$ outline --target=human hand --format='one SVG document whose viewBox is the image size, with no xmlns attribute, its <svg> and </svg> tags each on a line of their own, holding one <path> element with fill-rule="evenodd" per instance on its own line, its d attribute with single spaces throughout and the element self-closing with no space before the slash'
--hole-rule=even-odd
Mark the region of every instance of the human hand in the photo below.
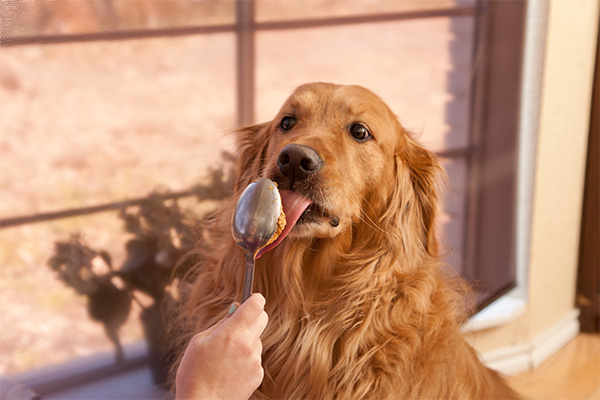
<svg viewBox="0 0 600 400">
<path fill-rule="evenodd" d="M 204 331 L 194 336 L 187 347 L 177 372 L 176 379 L 176 399 L 234 399 L 247 400 L 263 381 L 264 371 L 261 364 L 262 344 L 260 336 L 266 327 L 268 320 L 268 316 L 264 310 L 265 300 L 261 294 L 255 293 L 236 310 L 232 315 L 228 315 L 221 321 Z"/>
</svg>

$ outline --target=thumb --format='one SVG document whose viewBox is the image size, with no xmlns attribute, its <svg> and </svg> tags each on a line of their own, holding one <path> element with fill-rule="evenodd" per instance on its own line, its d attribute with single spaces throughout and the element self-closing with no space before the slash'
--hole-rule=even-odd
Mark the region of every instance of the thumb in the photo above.
<svg viewBox="0 0 600 400">
<path fill-rule="evenodd" d="M 220 320 L 210 327 L 205 330 L 201 332 L 196 334 L 195 337 L 199 339 L 202 339 L 209 336 L 210 335 L 225 321 L 230 318 L 240 305 L 240 303 L 238 302 L 234 302 L 230 307 L 226 315 Z"/>
<path fill-rule="evenodd" d="M 226 315 L 220 320 L 212 326 L 203 332 L 202 333 L 206 332 L 206 336 L 210 335 L 213 332 L 218 328 L 226 321 L 230 318 L 241 304 L 238 302 L 234 302 L 236 303 L 232 303 Z"/>
<path fill-rule="evenodd" d="M 201 340 L 209 336 L 220 326 L 224 319 L 222 319 L 210 327 L 201 332 L 198 333 L 194 335 L 194 340 Z"/>
</svg>

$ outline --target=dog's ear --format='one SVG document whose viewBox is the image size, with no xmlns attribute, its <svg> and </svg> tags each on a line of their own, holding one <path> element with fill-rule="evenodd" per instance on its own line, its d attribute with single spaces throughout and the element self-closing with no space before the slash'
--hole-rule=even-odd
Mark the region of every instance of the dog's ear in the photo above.
<svg viewBox="0 0 600 400">
<path fill-rule="evenodd" d="M 436 156 L 432 153 L 410 139 L 408 148 L 406 153 L 412 185 L 419 208 L 422 221 L 423 237 L 426 243 L 425 247 L 428 253 L 432 255 L 437 255 L 437 239 L 435 230 L 435 226 L 437 217 L 438 197 L 438 187 L 442 169 Z"/>
<path fill-rule="evenodd" d="M 238 148 L 237 173 L 235 183 L 235 191 L 243 189 L 254 179 L 258 178 L 263 168 L 266 155 L 266 151 L 268 144 L 268 136 L 267 127 L 268 123 L 263 123 L 241 128 L 235 132 Z"/>
<path fill-rule="evenodd" d="M 423 250 L 433 256 L 437 256 L 437 239 L 435 229 L 438 201 L 438 184 L 443 172 L 436 156 L 422 147 L 407 134 L 400 150 L 395 157 L 395 187 L 389 201 L 390 212 L 396 214 L 393 218 L 397 234 L 402 237 L 401 241 L 406 246 L 415 239 L 411 235 L 417 234 Z"/>
</svg>

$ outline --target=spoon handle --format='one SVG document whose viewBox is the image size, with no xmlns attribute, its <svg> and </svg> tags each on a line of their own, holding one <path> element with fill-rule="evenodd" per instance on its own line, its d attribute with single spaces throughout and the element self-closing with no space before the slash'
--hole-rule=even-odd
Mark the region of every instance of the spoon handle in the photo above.
<svg viewBox="0 0 600 400">
<path fill-rule="evenodd" d="M 242 297 L 242 303 L 246 301 L 250 297 L 252 293 L 254 274 L 255 261 L 254 254 L 246 253 L 246 263 L 245 270 L 244 283 Z"/>
</svg>

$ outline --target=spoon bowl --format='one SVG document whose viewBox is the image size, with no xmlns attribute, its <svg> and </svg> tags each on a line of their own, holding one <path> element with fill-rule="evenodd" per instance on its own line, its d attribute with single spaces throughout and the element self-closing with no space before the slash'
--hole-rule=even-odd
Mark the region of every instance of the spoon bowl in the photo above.
<svg viewBox="0 0 600 400">
<path fill-rule="evenodd" d="M 275 183 L 267 178 L 261 178 L 248 185 L 241 195 L 235 209 L 232 220 L 232 235 L 235 241 L 244 251 L 246 258 L 246 265 L 242 303 L 251 295 L 252 289 L 256 253 L 272 241 L 278 229 L 278 223 L 282 208 L 281 197 Z"/>
</svg>

